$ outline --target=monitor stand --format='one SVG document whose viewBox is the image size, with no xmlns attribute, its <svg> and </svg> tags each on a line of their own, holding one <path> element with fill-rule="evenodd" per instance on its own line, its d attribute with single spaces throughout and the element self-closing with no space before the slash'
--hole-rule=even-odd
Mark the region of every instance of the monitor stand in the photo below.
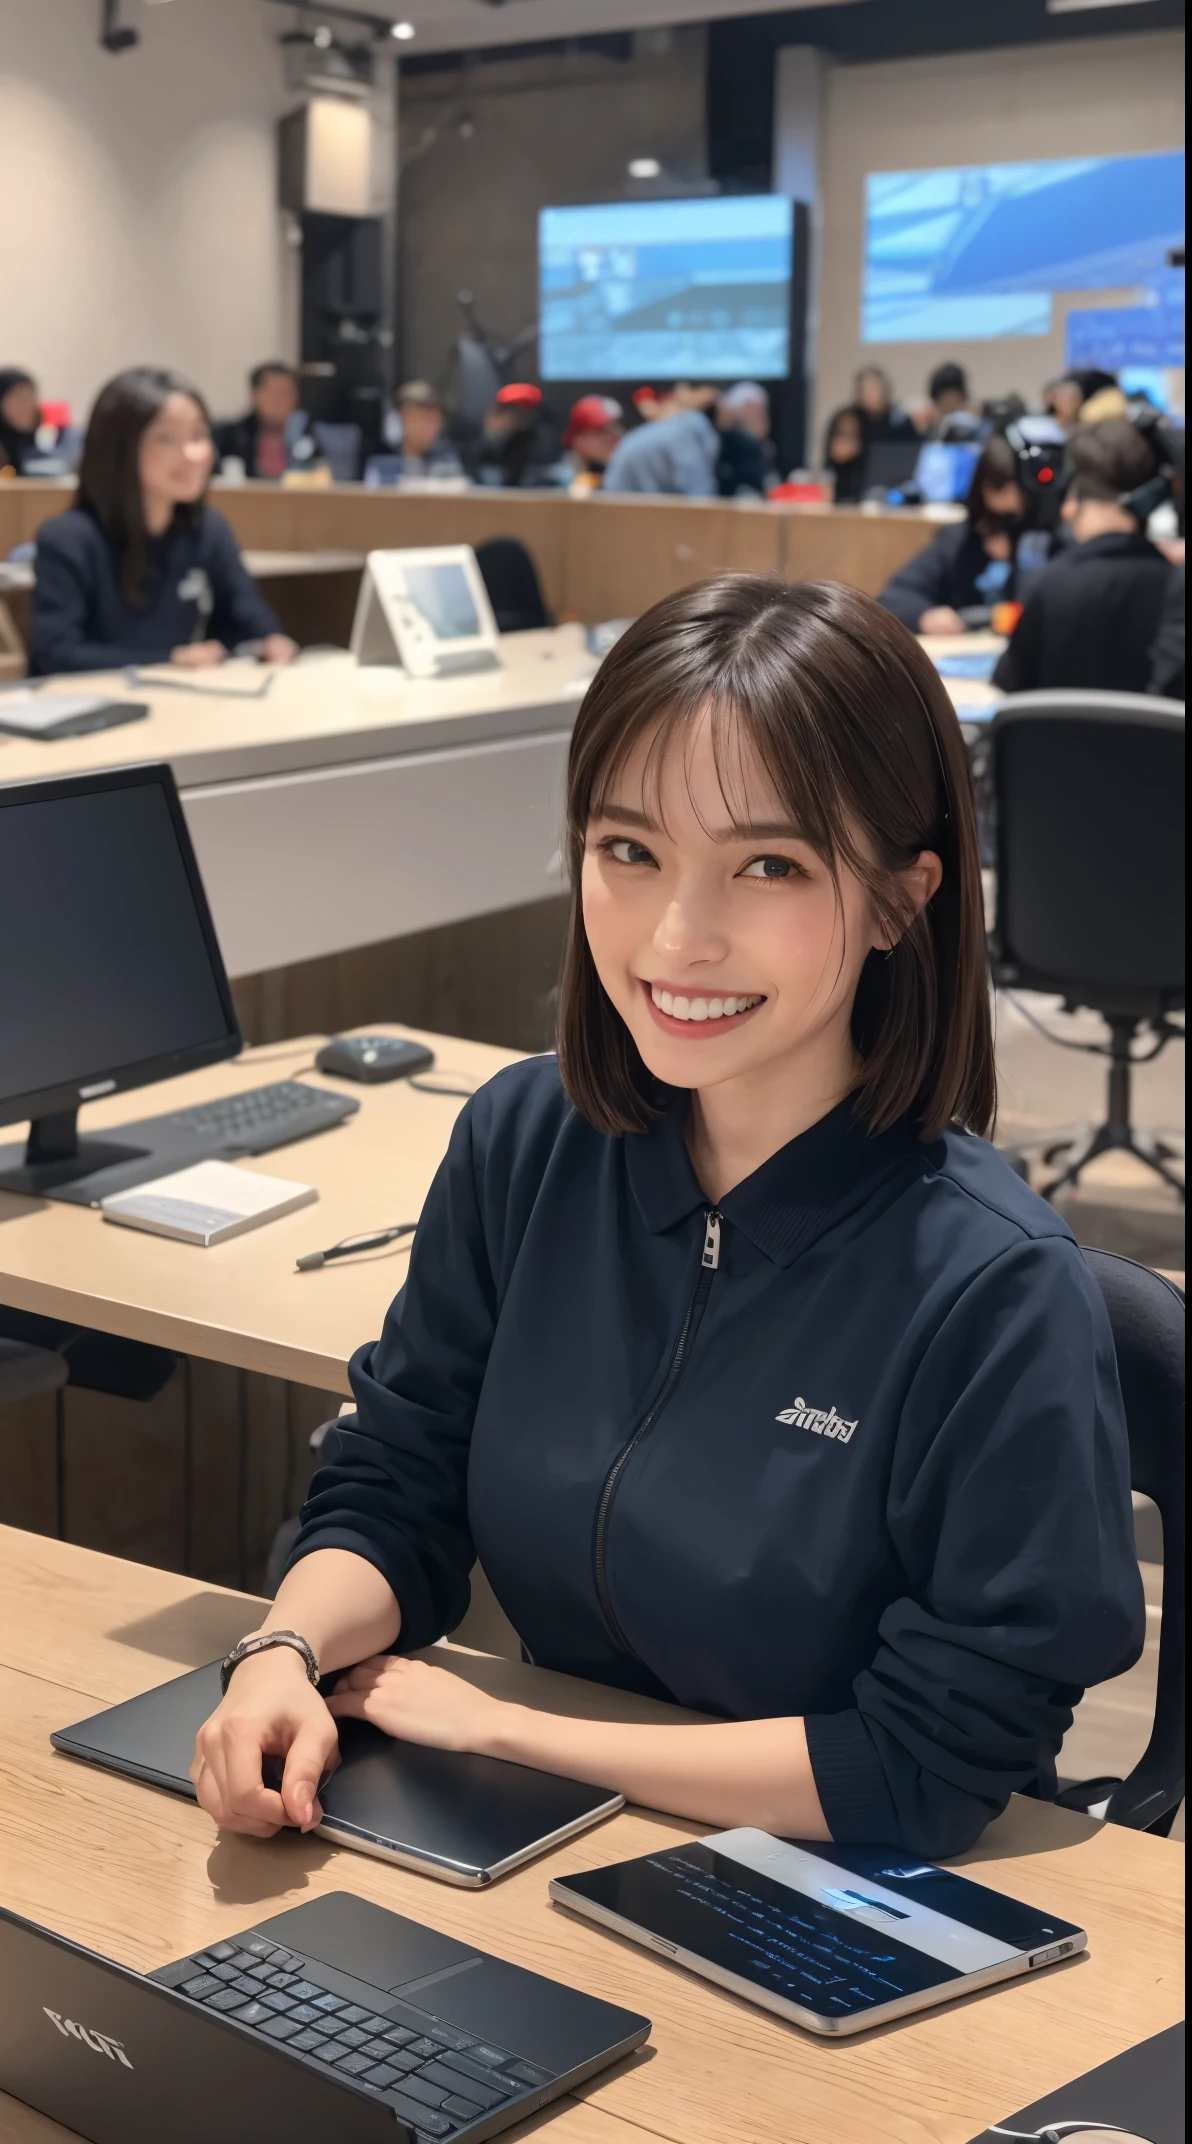
<svg viewBox="0 0 1192 2144">
<path fill-rule="evenodd" d="M 161 1174 L 177 1153 L 179 1144 L 176 1134 L 167 1148 L 164 1137 L 157 1145 L 149 1135 L 132 1144 L 113 1138 L 79 1138 L 77 1108 L 33 1119 L 26 1145 L 0 1147 L 0 1190 L 96 1206 L 102 1197 Z M 149 1125 L 128 1128 L 149 1133 Z"/>
</svg>

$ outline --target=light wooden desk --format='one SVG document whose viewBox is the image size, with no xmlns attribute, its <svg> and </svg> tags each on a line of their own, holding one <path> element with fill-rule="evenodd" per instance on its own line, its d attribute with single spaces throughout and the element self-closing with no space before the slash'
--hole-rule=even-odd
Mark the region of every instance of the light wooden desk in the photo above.
<svg viewBox="0 0 1192 2144">
<path fill-rule="evenodd" d="M 45 698 L 89 686 L 150 706 L 150 716 L 134 724 L 50 743 L 0 737 L 0 782 L 13 783 L 150 760 L 167 760 L 175 772 L 229 973 L 235 978 L 555 897 L 563 891 L 559 857 L 562 785 L 575 711 L 595 667 L 578 626 L 505 637 L 500 668 L 451 680 L 414 681 L 394 667 L 359 668 L 348 654 L 315 656 L 279 671 L 237 661 L 205 673 L 150 671 L 148 683 L 125 683 L 122 673 L 48 680 Z"/>
<path fill-rule="evenodd" d="M 854 2040 L 825 2044 L 550 1906 L 547 1877 L 640 1854 L 698 1835 L 700 1828 L 634 1808 L 479 1895 L 455 1890 L 317 1840 L 218 1837 L 195 1806 L 59 1757 L 48 1745 L 51 1730 L 217 1656 L 258 1614 L 242 1596 L 34 1536 L 0 1528 L 0 1788 L 5 1812 L 3 1904 L 136 1969 L 148 1970 L 322 1892 L 343 1888 L 652 2018 L 650 2050 L 586 2089 L 540 2128 L 562 2144 L 835 2144 L 963 2144 L 988 2123 L 1181 2017 L 1181 1847 L 1018 1799 L 963 1861 L 981 1881 L 1083 1923 L 1091 1937 L 1088 1957 Z M 499 1692 L 604 1717 L 665 1717 L 669 1708 L 450 1647 L 435 1656 Z M 3 2144 L 49 2144 L 65 2132 L 0 2099 Z"/>
<path fill-rule="evenodd" d="M 297 1256 L 375 1227 L 417 1219 L 463 1100 L 413 1089 L 405 1079 L 372 1086 L 313 1075 L 309 1083 L 358 1098 L 360 1111 L 339 1127 L 242 1163 L 243 1167 L 316 1185 L 319 1202 L 208 1251 L 106 1223 L 96 1210 L 0 1192 L 0 1302 L 327 1391 L 348 1392 L 346 1365 L 353 1351 L 379 1332 L 385 1311 L 405 1276 L 409 1244 L 305 1273 L 294 1270 Z M 289 1077 L 310 1064 L 323 1036 L 307 1036 L 287 1045 L 246 1052 L 233 1062 L 88 1106 L 81 1115 L 85 1133 Z M 517 1054 L 486 1045 L 427 1035 L 437 1057 L 434 1076 L 462 1086 L 480 1085 Z"/>
</svg>

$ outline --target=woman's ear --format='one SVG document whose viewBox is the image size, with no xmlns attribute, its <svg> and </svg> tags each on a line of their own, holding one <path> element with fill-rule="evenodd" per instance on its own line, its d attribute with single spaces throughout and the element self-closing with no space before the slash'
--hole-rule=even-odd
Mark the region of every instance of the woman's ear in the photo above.
<svg viewBox="0 0 1192 2144">
<path fill-rule="evenodd" d="M 938 891 L 943 878 L 943 865 L 937 852 L 923 849 L 910 865 L 895 876 L 900 920 L 898 927 L 880 929 L 874 940 L 875 950 L 890 953 L 903 934 L 923 911 Z"/>
</svg>

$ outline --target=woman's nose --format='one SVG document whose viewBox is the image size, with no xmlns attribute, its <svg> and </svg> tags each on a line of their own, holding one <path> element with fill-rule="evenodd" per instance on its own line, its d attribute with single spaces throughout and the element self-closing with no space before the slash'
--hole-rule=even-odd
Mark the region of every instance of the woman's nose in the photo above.
<svg viewBox="0 0 1192 2144">
<path fill-rule="evenodd" d="M 727 950 L 727 938 L 706 905 L 694 889 L 684 894 L 676 894 L 664 908 L 654 934 L 654 949 L 661 955 L 677 956 L 687 962 L 723 958 Z"/>
</svg>

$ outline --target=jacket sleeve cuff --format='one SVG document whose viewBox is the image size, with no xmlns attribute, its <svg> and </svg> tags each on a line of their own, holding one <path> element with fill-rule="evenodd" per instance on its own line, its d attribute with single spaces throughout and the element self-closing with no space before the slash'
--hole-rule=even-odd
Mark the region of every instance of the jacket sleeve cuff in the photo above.
<svg viewBox="0 0 1192 2144">
<path fill-rule="evenodd" d="M 859 1711 L 852 1709 L 828 1715 L 808 1715 L 804 1724 L 811 1767 L 823 1814 L 833 1841 L 840 1843 L 895 1843 L 901 1834 L 889 1786 L 871 1737 Z"/>
<path fill-rule="evenodd" d="M 332 1525 L 305 1531 L 299 1536 L 287 1560 L 287 1575 L 304 1556 L 325 1549 L 340 1549 L 353 1554 L 373 1565 L 387 1581 L 398 1603 L 401 1619 L 399 1635 L 391 1650 L 402 1654 L 414 1652 L 435 1641 L 444 1633 L 437 1627 L 430 1591 L 415 1559 L 393 1554 L 390 1544 L 384 1553 L 376 1542 L 348 1527 Z"/>
</svg>

